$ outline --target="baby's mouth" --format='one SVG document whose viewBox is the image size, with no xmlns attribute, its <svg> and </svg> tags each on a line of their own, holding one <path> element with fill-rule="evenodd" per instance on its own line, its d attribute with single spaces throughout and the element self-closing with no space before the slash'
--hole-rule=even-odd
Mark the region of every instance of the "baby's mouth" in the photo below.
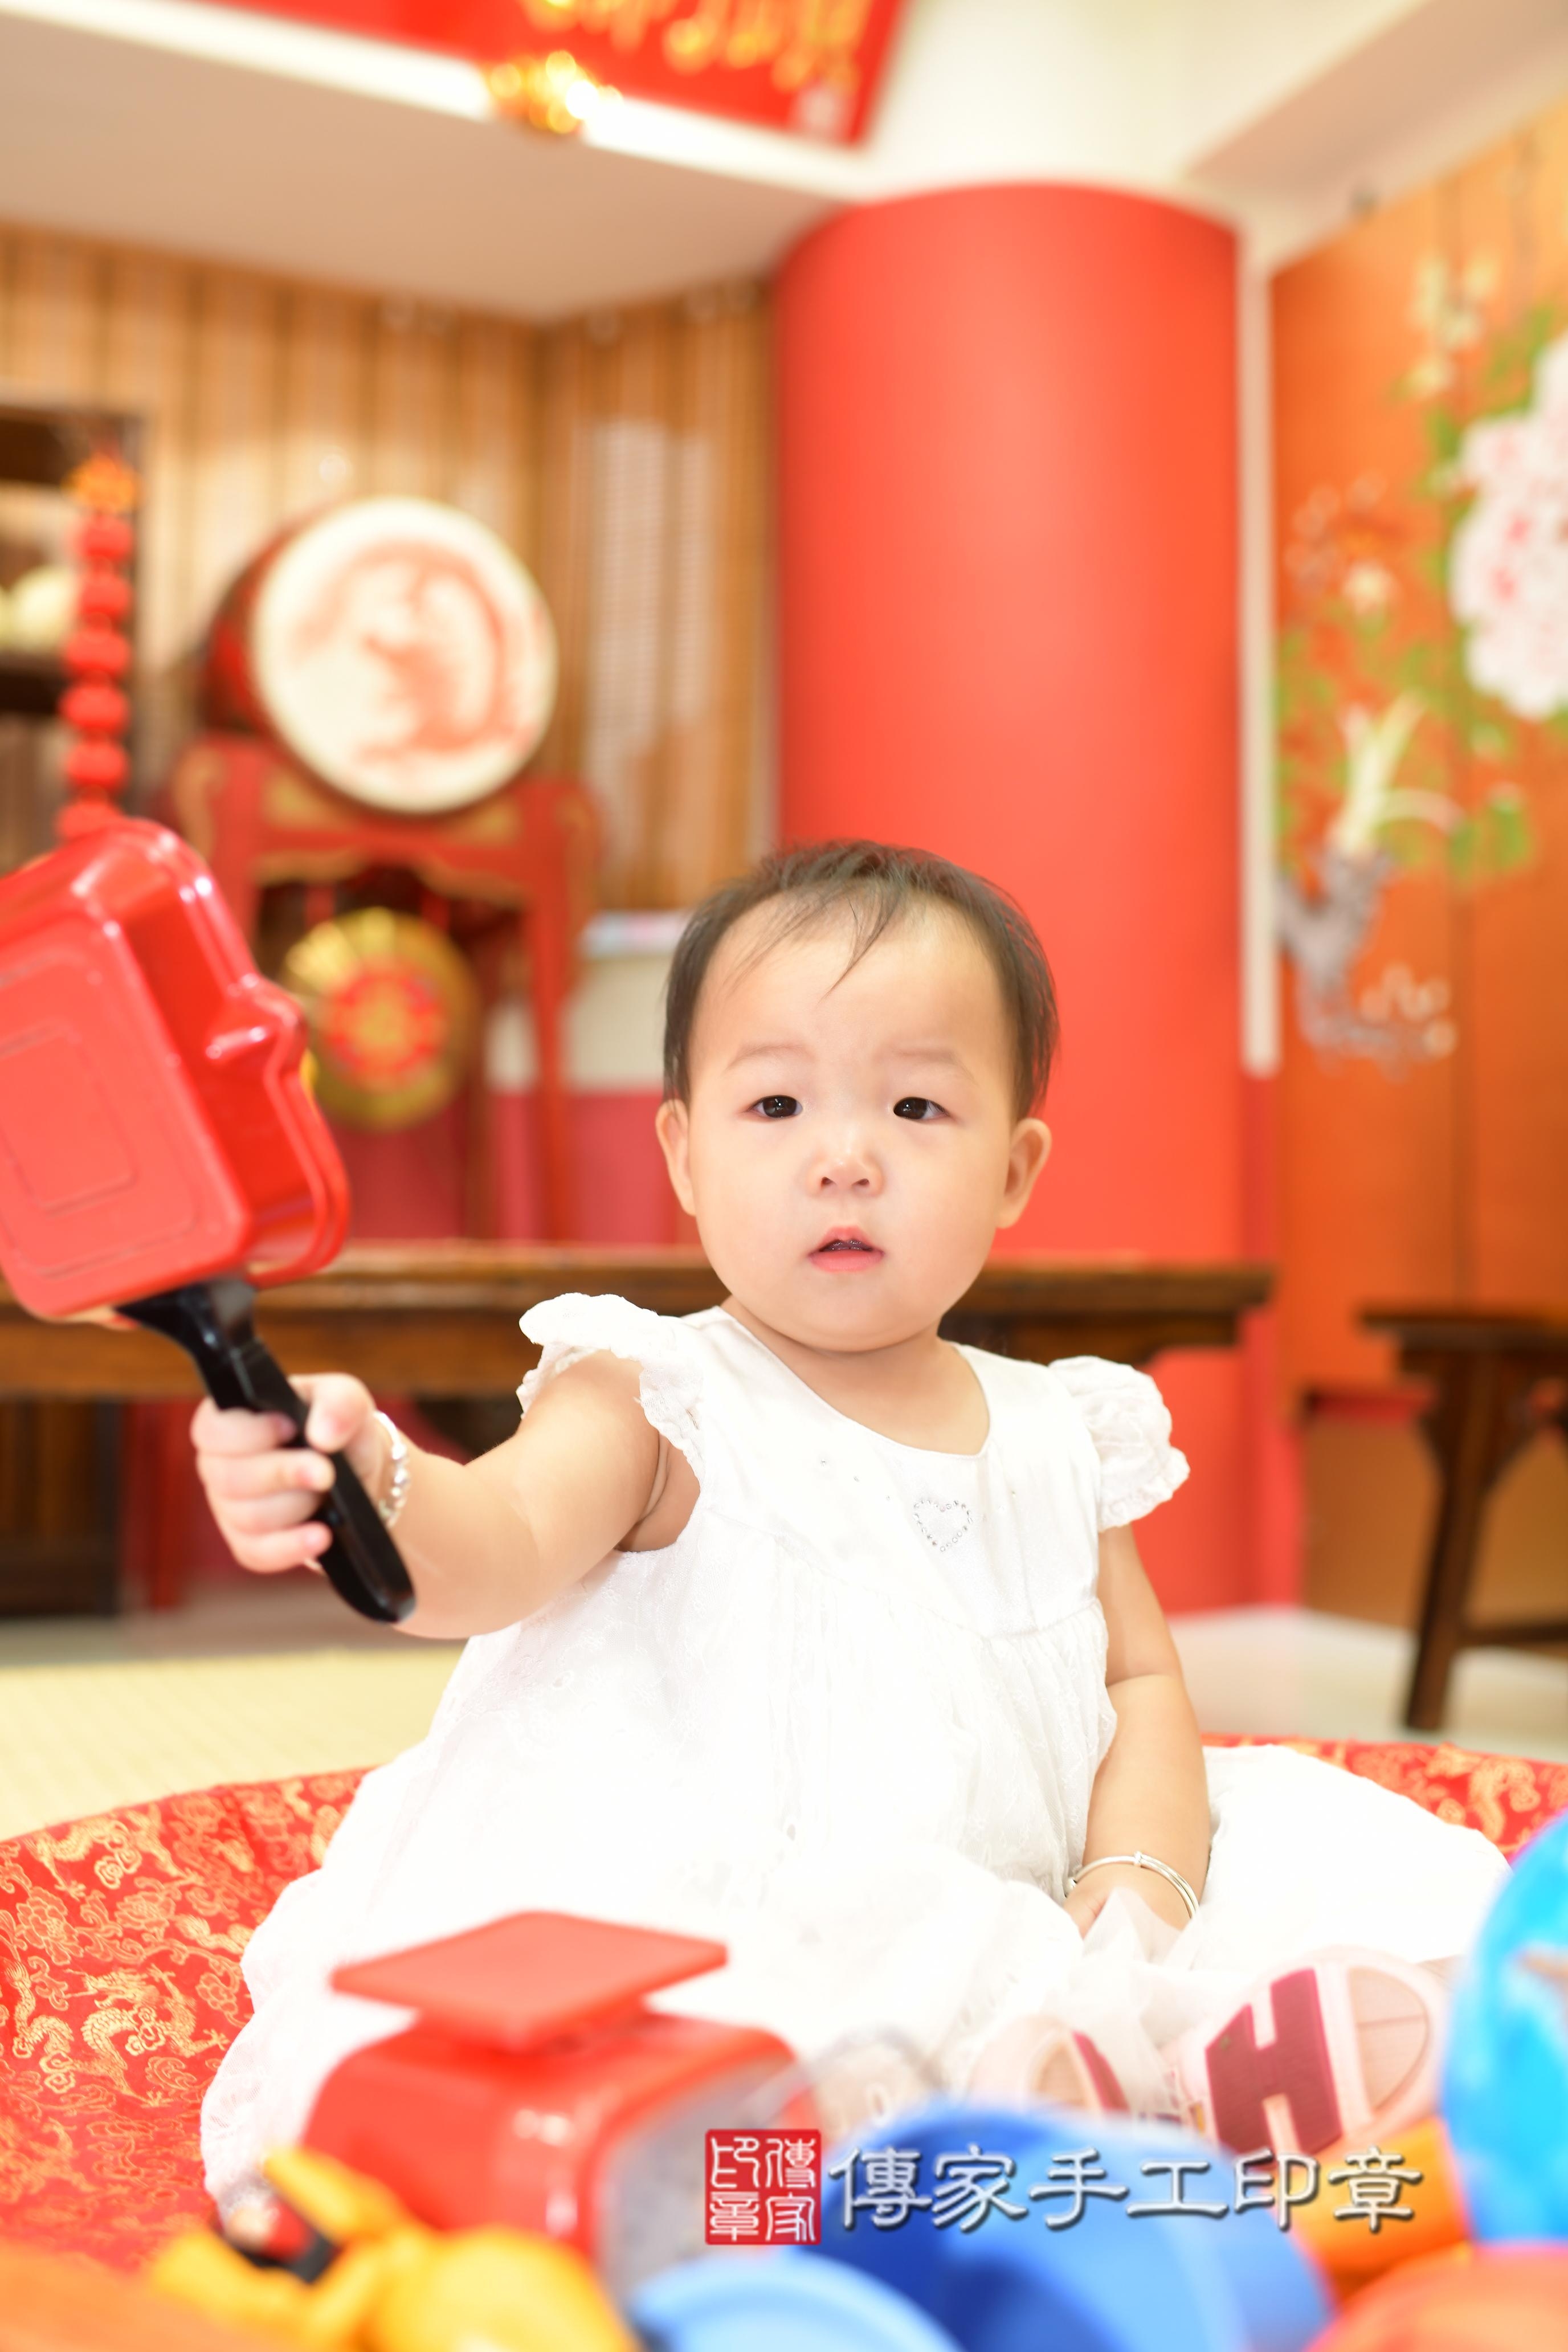
<svg viewBox="0 0 1568 2352">
<path fill-rule="evenodd" d="M 828 1270 L 846 1272 L 863 1270 L 881 1261 L 884 1253 L 863 1234 L 855 1230 L 840 1230 L 829 1234 L 810 1255 L 811 1263 Z"/>
</svg>

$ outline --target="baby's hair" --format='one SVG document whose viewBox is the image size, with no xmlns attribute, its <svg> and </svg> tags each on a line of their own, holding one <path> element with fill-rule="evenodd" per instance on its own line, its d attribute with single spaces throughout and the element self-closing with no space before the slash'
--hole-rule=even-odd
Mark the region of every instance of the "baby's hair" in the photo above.
<svg viewBox="0 0 1568 2352">
<path fill-rule="evenodd" d="M 997 977 L 1014 1043 L 1016 1113 L 1026 1117 L 1044 1095 L 1058 1043 L 1059 1026 L 1053 983 L 1043 949 L 1025 913 L 1005 892 L 966 869 L 927 852 L 863 840 L 840 840 L 796 847 L 765 856 L 751 871 L 721 886 L 697 906 L 676 947 L 667 985 L 664 1070 L 665 1097 L 684 1100 L 689 1093 L 690 1037 L 700 990 L 720 942 L 740 919 L 763 904 L 783 900 L 777 920 L 758 943 L 759 953 L 843 908 L 852 919 L 855 932 L 847 971 L 858 962 L 889 928 L 913 908 L 946 906 L 965 922 L 986 951 Z"/>
</svg>

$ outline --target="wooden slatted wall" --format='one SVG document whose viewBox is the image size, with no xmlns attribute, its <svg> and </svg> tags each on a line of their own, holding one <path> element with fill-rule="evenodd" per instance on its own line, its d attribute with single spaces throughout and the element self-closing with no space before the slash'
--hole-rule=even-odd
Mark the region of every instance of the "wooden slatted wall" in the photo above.
<svg viewBox="0 0 1568 2352">
<path fill-rule="evenodd" d="M 767 828 L 762 657 L 766 572 L 767 305 L 752 284 L 545 328 L 0 226 L 0 388 L 11 394 L 90 401 L 142 414 L 149 430 L 138 658 L 141 783 L 153 782 L 191 725 L 191 659 L 223 587 L 280 526 L 335 494 L 406 493 L 447 499 L 480 517 L 512 545 L 539 577 L 562 632 L 563 688 L 540 768 L 585 775 L 603 793 L 611 827 L 603 897 L 608 905 L 681 906 L 748 859 Z M 0 770 L 32 755 L 13 722 L 0 745 Z"/>
</svg>

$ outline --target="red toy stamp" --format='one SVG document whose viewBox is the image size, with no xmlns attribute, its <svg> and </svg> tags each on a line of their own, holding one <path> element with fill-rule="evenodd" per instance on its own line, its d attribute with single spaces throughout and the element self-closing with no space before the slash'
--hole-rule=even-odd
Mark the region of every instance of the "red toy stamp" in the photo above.
<svg viewBox="0 0 1568 2352">
<path fill-rule="evenodd" d="M 816 2245 L 820 2236 L 821 2138 L 818 2131 L 773 2128 L 708 2132 L 706 2138 L 705 2229 L 709 2245 Z"/>
</svg>

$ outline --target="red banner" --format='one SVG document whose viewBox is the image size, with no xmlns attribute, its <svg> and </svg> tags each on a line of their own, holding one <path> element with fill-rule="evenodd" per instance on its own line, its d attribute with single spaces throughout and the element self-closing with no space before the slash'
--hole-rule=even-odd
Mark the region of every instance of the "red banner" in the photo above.
<svg viewBox="0 0 1568 2352">
<path fill-rule="evenodd" d="M 628 95 L 843 142 L 857 140 L 863 131 L 902 0 L 225 0 L 226 4 L 395 42 L 427 47 L 488 66 L 565 49 L 602 81 Z"/>
</svg>

